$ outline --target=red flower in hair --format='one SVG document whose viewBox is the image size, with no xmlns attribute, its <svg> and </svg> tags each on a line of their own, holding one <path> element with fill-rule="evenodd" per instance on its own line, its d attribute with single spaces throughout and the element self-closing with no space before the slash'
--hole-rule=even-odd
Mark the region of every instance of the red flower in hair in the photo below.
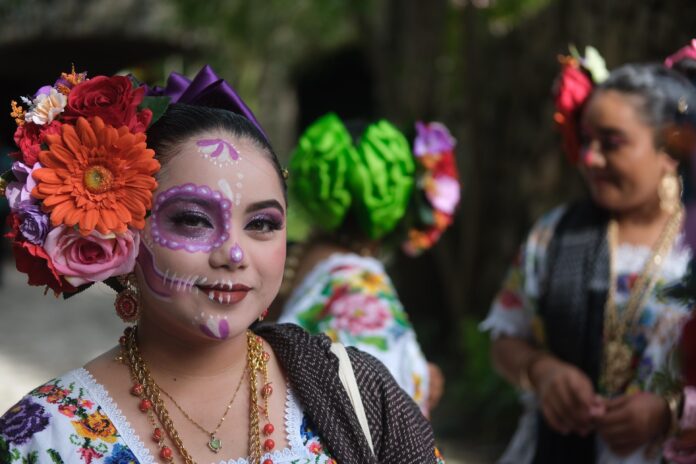
<svg viewBox="0 0 696 464">
<path fill-rule="evenodd" d="M 12 241 L 12 247 L 17 269 L 21 272 L 28 275 L 28 284 L 35 286 L 48 286 L 57 294 L 64 292 L 75 292 L 77 289 L 62 278 L 57 272 L 51 260 L 42 247 L 24 240 L 19 230 L 20 221 L 18 216 L 11 212 L 8 218 L 8 224 L 11 230 L 4 236 Z"/>
<path fill-rule="evenodd" d="M 133 89 L 130 78 L 123 76 L 96 76 L 77 85 L 70 91 L 67 104 L 61 118 L 65 122 L 73 123 L 80 117 L 91 118 L 98 115 L 105 124 L 118 128 L 126 125 L 130 132 L 136 133 L 145 131 L 151 121 L 152 113 L 148 108 L 138 112 L 138 107 L 143 100 L 146 90 L 143 86 Z"/>
<path fill-rule="evenodd" d="M 564 149 L 569 159 L 573 163 L 578 162 L 580 149 L 579 130 L 579 119 L 581 110 L 593 90 L 593 84 L 590 78 L 580 67 L 576 59 L 572 58 L 562 58 L 563 68 L 556 87 L 555 100 L 556 111 L 554 118 L 562 133 Z"/>
<path fill-rule="evenodd" d="M 40 144 L 44 144 L 46 136 L 60 133 L 60 128 L 62 124 L 57 120 L 53 120 L 49 125 L 39 125 L 29 122 L 22 125 L 18 126 L 14 134 L 14 140 L 21 151 L 21 156 L 20 160 L 27 166 L 33 166 L 38 160 L 38 155 L 42 149 Z"/>
</svg>

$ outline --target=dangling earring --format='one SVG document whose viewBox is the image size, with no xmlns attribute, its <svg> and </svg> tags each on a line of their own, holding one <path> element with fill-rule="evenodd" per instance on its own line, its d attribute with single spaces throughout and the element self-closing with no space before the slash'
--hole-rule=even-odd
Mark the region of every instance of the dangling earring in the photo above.
<svg viewBox="0 0 696 464">
<path fill-rule="evenodd" d="M 676 173 L 666 173 L 660 181 L 658 189 L 658 195 L 660 202 L 660 206 L 662 210 L 669 214 L 675 213 L 678 209 L 680 204 L 681 186 L 680 179 Z"/>
<path fill-rule="evenodd" d="M 136 275 L 132 273 L 127 275 L 118 277 L 118 281 L 124 288 L 117 296 L 114 305 L 118 316 L 126 323 L 132 323 L 137 321 L 139 317 L 139 293 L 135 276 Z"/>
<path fill-rule="evenodd" d="M 269 312 L 269 310 L 267 307 L 261 314 L 258 319 L 259 322 L 262 322 L 267 316 Z"/>
</svg>

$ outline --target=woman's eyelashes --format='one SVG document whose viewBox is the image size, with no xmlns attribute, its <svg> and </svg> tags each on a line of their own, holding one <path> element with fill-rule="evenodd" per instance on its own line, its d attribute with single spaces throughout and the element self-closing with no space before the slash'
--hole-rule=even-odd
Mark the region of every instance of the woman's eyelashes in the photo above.
<svg viewBox="0 0 696 464">
<path fill-rule="evenodd" d="M 262 233 L 268 233 L 282 229 L 284 225 L 283 218 L 271 213 L 263 213 L 254 215 L 250 218 L 245 226 L 245 230 Z"/>
<path fill-rule="evenodd" d="M 202 213 L 196 212 L 185 211 L 173 214 L 170 220 L 173 225 L 177 227 L 190 228 L 208 228 L 212 230 L 213 226 L 212 222 L 208 216 Z"/>
</svg>

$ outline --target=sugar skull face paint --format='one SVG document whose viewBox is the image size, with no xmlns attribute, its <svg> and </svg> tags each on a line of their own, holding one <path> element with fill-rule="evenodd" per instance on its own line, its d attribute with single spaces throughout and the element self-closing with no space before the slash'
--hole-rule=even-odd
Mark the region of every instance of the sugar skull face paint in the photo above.
<svg viewBox="0 0 696 464">
<path fill-rule="evenodd" d="M 240 246 L 236 243 L 235 244 L 230 250 L 230 261 L 236 264 L 237 264 L 241 263 L 244 257 L 244 255 L 243 251 Z"/>
<path fill-rule="evenodd" d="M 151 217 L 151 232 L 152 240 L 157 244 L 175 250 L 182 249 L 189 252 L 208 252 L 221 246 L 230 237 L 231 202 L 218 191 L 214 191 L 206 186 L 198 186 L 190 183 L 179 186 L 175 186 L 157 195 Z"/>
<path fill-rule="evenodd" d="M 285 198 L 281 183 L 267 154 L 252 141 L 244 138 L 239 139 L 221 131 L 212 131 L 186 140 L 174 149 L 176 154 L 168 159 L 156 192 L 151 215 L 147 218 L 136 273 L 141 288 L 142 312 L 141 324 L 159 327 L 168 337 L 181 336 L 206 343 L 240 336 L 276 296 L 282 277 L 285 253 Z M 242 159 L 218 167 L 208 157 L 202 156 L 197 142 L 217 139 L 228 140 L 245 155 Z"/>
<path fill-rule="evenodd" d="M 213 139 L 204 139 L 196 141 L 196 145 L 198 148 L 198 152 L 211 161 L 217 166 L 220 167 L 233 164 L 241 158 L 236 148 L 229 142 L 220 138 Z"/>
</svg>

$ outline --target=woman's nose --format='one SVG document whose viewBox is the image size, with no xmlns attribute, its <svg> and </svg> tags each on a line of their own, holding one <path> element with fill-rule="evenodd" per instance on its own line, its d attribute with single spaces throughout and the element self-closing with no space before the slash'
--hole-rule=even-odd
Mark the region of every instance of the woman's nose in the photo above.
<svg viewBox="0 0 696 464">
<path fill-rule="evenodd" d="M 592 142 L 587 145 L 581 150 L 581 162 L 584 167 L 589 168 L 603 168 L 606 164 L 606 160 L 604 156 L 599 149 L 599 143 L 595 142 Z"/>
</svg>

